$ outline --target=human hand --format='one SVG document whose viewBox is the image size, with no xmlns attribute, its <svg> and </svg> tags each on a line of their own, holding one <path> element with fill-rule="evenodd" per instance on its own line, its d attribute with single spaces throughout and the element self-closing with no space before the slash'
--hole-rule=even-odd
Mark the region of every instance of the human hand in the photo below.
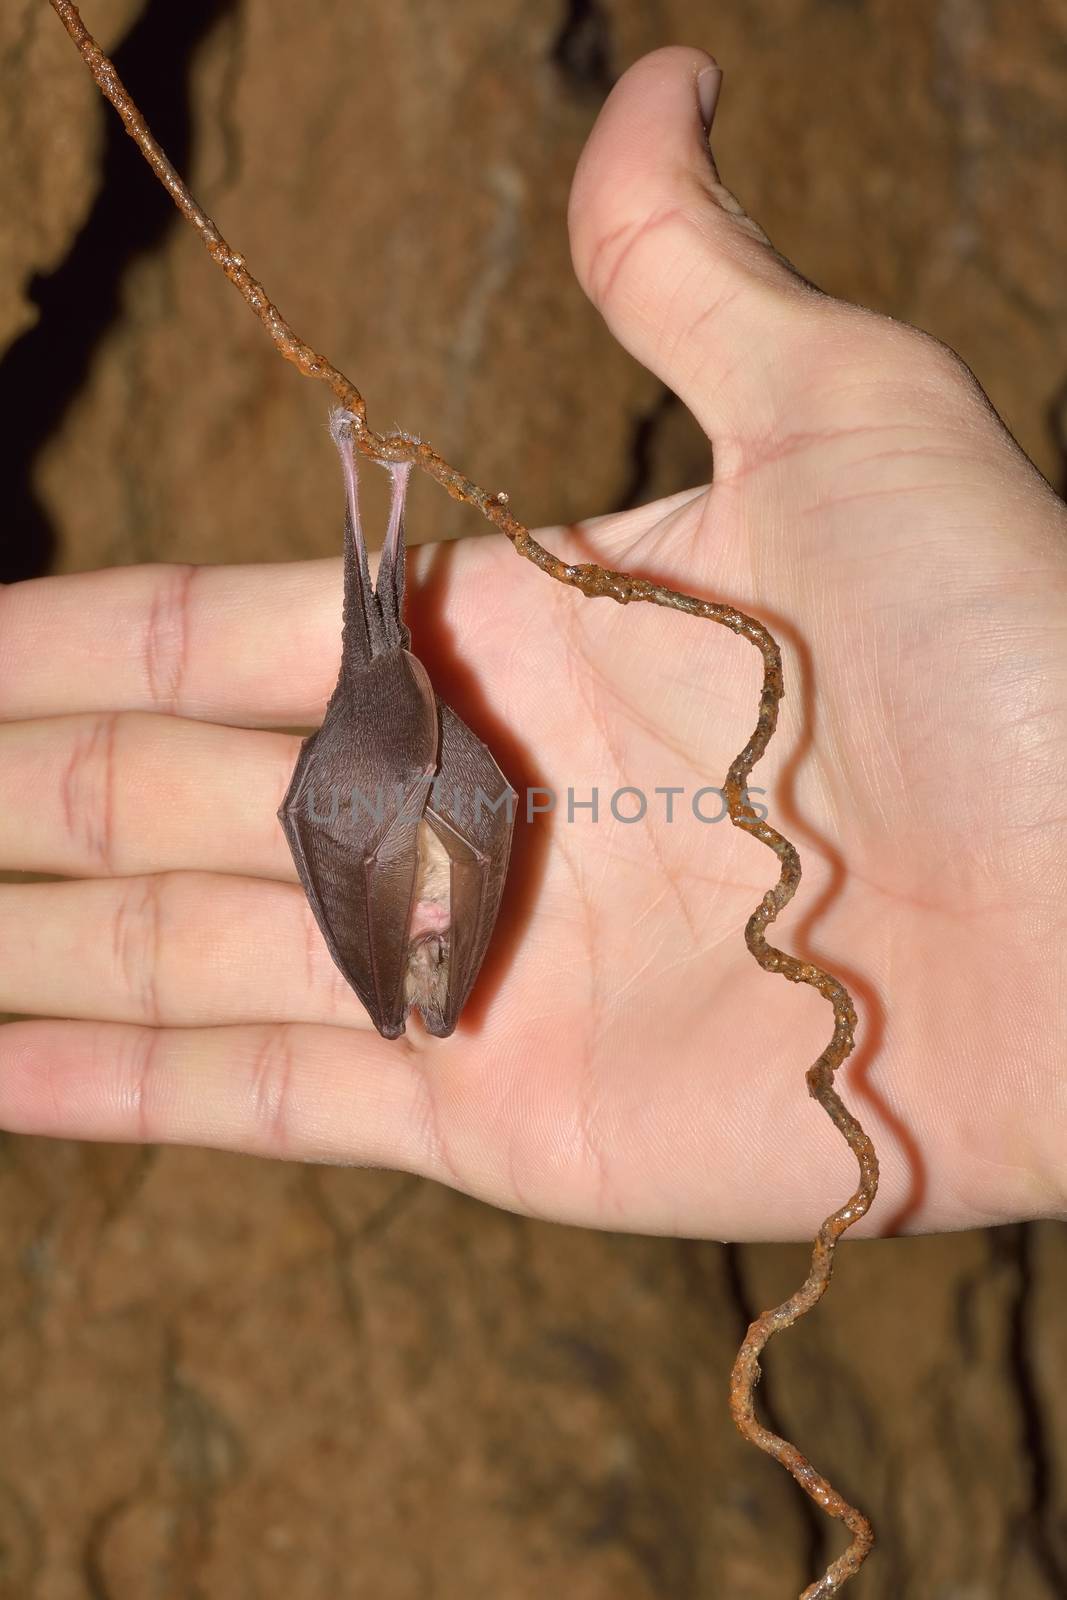
<svg viewBox="0 0 1067 1600">
<path fill-rule="evenodd" d="M 564 808 L 519 834 L 500 948 L 455 1036 L 382 1041 L 331 962 L 301 893 L 276 816 L 300 740 L 275 730 L 316 720 L 335 682 L 339 649 L 340 561 L 240 568 L 145 567 L 17 584 L 0 596 L 0 862 L 73 881 L 0 886 L 0 1007 L 41 1017 L 0 1028 L 0 1126 L 69 1137 L 202 1143 L 294 1158 L 378 1164 L 419 1171 L 516 1210 L 604 1227 L 738 1238 L 808 1236 L 854 1181 L 853 1161 L 803 1084 L 832 1027 L 822 998 L 759 970 L 743 946 L 743 923 L 778 873 L 773 856 L 750 837 L 692 816 L 694 791 L 718 784 L 754 725 L 761 660 L 735 635 L 661 610 L 588 603 L 517 563 L 502 539 L 413 552 L 411 576 L 447 571 L 433 625 L 417 603 L 415 644 L 441 691 L 488 740 L 511 779 L 551 786 Z M 828 299 L 794 276 L 716 183 L 697 109 L 700 52 L 667 49 L 639 62 L 613 91 L 582 158 L 571 203 L 577 274 L 622 344 L 682 397 L 714 442 L 715 485 L 544 539 L 563 556 L 599 560 L 755 612 L 783 639 L 787 690 L 778 737 L 751 781 L 803 855 L 807 876 L 772 937 L 792 950 L 807 910 L 824 900 L 813 957 L 855 983 L 861 1039 L 874 1002 L 888 1017 L 870 1084 L 917 1145 L 929 1175 L 916 1227 L 949 1227 L 1064 1211 L 1067 1113 L 1060 1071 L 1067 1021 L 1063 947 L 1067 714 L 1065 509 L 1018 450 L 957 358 L 917 331 Z M 908 1191 L 911 1160 L 875 1106 L 858 1103 L 847 1065 L 838 1084 L 881 1148 L 883 1196 L 858 1231 L 877 1231 Z M 644 822 L 616 822 L 607 802 L 627 785 L 649 796 Z M 566 790 L 585 800 L 598 788 L 601 818 L 566 820 Z M 814 726 L 801 691 L 804 658 L 814 662 Z M 449 680 L 449 639 L 477 683 Z M 656 788 L 681 787 L 672 824 Z"/>
</svg>

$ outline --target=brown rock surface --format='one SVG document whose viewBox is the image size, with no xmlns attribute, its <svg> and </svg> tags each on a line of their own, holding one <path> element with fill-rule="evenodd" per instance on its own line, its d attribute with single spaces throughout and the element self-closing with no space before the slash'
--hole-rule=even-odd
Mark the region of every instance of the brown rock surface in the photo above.
<svg viewBox="0 0 1067 1600">
<path fill-rule="evenodd" d="M 409 1177 L 281 1166 L 192 1151 L 141 1151 L 6 1138 L 0 1154 L 0 1595 L 4 1600 L 437 1599 L 565 1593 L 574 1600 L 775 1600 L 795 1594 L 835 1541 L 778 1470 L 742 1446 L 725 1415 L 725 1379 L 745 1314 L 796 1284 L 806 1251 L 616 1238 L 515 1219 Z M 728 72 L 716 142 L 724 177 L 802 270 L 826 288 L 919 323 L 959 348 L 1042 471 L 1063 472 L 1053 420 L 1067 377 L 1063 148 L 1067 148 L 1067 10 L 1061 0 L 758 0 L 456 4 L 86 0 L 87 19 L 110 48 L 128 39 L 131 84 L 214 213 L 297 327 L 358 379 L 376 421 L 423 432 L 533 523 L 571 519 L 700 480 L 706 453 L 683 411 L 615 347 L 571 280 L 563 219 L 571 170 L 610 76 L 655 44 L 683 40 L 713 47 Z M 260 560 L 336 553 L 340 533 L 323 398 L 281 364 L 192 237 L 150 217 L 135 163 L 43 0 L 24 0 L 0 12 L 0 338 L 13 342 L 0 376 L 15 518 L 3 555 L 55 547 L 60 569 L 156 559 Z M 880 1553 L 853 1588 L 858 1600 L 1052 1600 L 1067 1593 L 1067 1391 L 1062 1362 L 1067 1244 L 1063 1228 L 1042 1227 L 846 1246 L 830 1299 L 773 1352 L 763 1395 L 775 1418 L 877 1521 Z M 65 267 L 113 194 L 123 218 L 114 255 L 89 231 L 100 279 L 83 299 Z M 424 537 L 468 529 L 456 507 L 420 484 L 414 517 Z M 18 353 L 35 334 L 48 361 L 31 394 Z M 48 311 L 34 330 L 32 274 Z"/>
</svg>

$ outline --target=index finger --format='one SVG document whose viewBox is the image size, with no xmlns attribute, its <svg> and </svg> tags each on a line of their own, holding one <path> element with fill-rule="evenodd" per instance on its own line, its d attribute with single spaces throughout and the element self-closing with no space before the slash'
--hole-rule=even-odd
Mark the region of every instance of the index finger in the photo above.
<svg viewBox="0 0 1067 1600">
<path fill-rule="evenodd" d="M 0 588 L 0 721 L 85 711 L 139 709 L 249 726 L 286 726 L 317 722 L 337 679 L 340 648 L 342 580 L 340 559 L 246 566 L 147 565 L 29 580 Z"/>
</svg>

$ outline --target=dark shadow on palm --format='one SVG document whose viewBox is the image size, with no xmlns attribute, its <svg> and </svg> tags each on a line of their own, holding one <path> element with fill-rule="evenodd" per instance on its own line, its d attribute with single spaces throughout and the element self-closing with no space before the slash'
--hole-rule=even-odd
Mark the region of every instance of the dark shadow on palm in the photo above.
<svg viewBox="0 0 1067 1600">
<path fill-rule="evenodd" d="M 439 697 L 454 708 L 470 729 L 487 744 L 520 798 L 547 783 L 544 772 L 535 760 L 520 728 L 492 709 L 478 676 L 443 617 L 459 545 L 451 541 L 434 545 L 427 561 L 411 563 L 406 605 L 414 652 L 425 664 Z M 474 1037 L 483 1029 L 487 1002 L 507 980 L 519 943 L 532 915 L 550 843 L 546 817 L 536 817 L 528 824 L 522 815 L 514 832 L 505 897 L 479 977 L 456 1029 L 460 1039 Z"/>
</svg>

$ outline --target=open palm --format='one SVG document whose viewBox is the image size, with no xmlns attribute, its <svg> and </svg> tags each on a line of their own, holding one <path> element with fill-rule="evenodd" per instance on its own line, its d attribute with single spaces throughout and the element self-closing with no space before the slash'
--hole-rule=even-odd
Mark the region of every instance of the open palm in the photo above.
<svg viewBox="0 0 1067 1600">
<path fill-rule="evenodd" d="M 340 562 L 240 569 L 143 568 L 20 584 L 3 595 L 0 862 L 69 880 L 0 889 L 1 1006 L 44 1018 L 0 1029 L 0 1124 L 79 1137 L 202 1142 L 284 1156 L 405 1166 L 517 1209 L 601 1226 L 739 1237 L 802 1236 L 848 1191 L 851 1159 L 804 1089 L 803 1073 L 828 1039 L 832 1016 L 818 994 L 761 972 L 743 946 L 743 923 L 778 873 L 773 855 L 723 820 L 716 788 L 755 724 L 761 658 L 732 632 L 664 610 L 586 601 L 518 564 L 503 540 L 421 550 L 412 562 L 414 642 L 440 691 L 487 740 L 522 797 L 513 868 L 496 946 L 455 1036 L 382 1041 L 332 964 L 298 886 L 276 816 L 300 740 L 276 730 L 318 718 L 337 674 Z M 1057 1076 L 1067 1025 L 1062 947 L 1067 759 L 1064 508 L 1017 450 L 956 358 L 915 331 L 825 299 L 791 273 L 717 185 L 697 112 L 699 53 L 672 49 L 641 61 L 614 91 L 581 162 L 571 209 L 577 271 L 620 340 L 682 396 L 714 442 L 714 487 L 544 538 L 563 555 L 618 566 L 761 615 L 783 642 L 788 687 L 777 740 L 751 780 L 774 821 L 802 848 L 806 880 L 774 937 L 846 978 L 860 1007 L 862 1080 L 840 1085 L 882 1147 L 887 1213 L 922 1190 L 913 1226 L 954 1226 L 1063 1209 L 1065 1104 Z"/>
</svg>

